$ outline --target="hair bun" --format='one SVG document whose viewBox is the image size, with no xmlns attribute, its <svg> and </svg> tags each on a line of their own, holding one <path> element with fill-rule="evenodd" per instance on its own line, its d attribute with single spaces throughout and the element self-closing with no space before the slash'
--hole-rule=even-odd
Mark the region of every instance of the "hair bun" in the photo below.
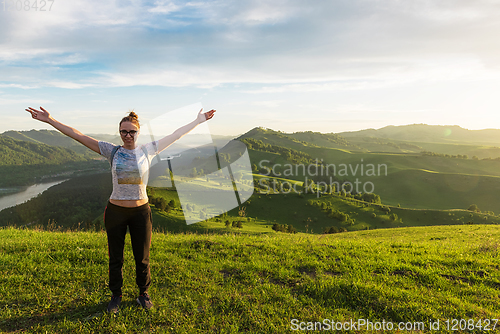
<svg viewBox="0 0 500 334">
<path fill-rule="evenodd" d="M 140 125 L 138 120 L 138 116 L 134 111 L 130 111 L 128 115 L 128 116 L 123 117 L 119 124 L 121 125 L 123 122 L 130 122 L 134 124 L 139 128 L 140 128 Z"/>
</svg>

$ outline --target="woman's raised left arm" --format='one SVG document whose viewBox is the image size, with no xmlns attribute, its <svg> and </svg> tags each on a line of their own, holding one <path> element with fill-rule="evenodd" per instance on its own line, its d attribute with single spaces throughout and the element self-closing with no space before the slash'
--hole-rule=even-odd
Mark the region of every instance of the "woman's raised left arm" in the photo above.
<svg viewBox="0 0 500 334">
<path fill-rule="evenodd" d="M 216 111 L 217 110 L 211 110 L 203 114 L 203 107 L 199 112 L 197 118 L 193 121 L 181 127 L 176 130 L 171 134 L 166 136 L 158 141 L 158 153 L 162 151 L 168 147 L 176 141 L 188 133 L 192 130 L 198 125 L 206 121 L 211 119 Z"/>
</svg>

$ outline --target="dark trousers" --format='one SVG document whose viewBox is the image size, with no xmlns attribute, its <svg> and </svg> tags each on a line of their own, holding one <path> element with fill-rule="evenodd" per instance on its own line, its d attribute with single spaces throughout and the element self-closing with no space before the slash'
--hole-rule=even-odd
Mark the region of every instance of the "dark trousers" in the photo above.
<svg viewBox="0 0 500 334">
<path fill-rule="evenodd" d="M 139 288 L 139 293 L 141 294 L 147 291 L 150 285 L 151 281 L 149 258 L 152 230 L 152 221 L 151 210 L 148 203 L 138 207 L 129 208 L 118 206 L 108 202 L 107 206 L 105 210 L 104 219 L 108 241 L 109 267 L 109 287 L 113 295 L 121 295 L 123 282 L 122 268 L 124 261 L 124 248 L 126 232 L 128 227 L 131 238 L 131 242 L 136 266 L 136 283 Z"/>
</svg>

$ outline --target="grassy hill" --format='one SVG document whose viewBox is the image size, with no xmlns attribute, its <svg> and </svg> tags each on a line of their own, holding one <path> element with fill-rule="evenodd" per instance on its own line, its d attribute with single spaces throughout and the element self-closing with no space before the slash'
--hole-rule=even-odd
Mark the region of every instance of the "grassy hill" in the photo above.
<svg viewBox="0 0 500 334">
<path fill-rule="evenodd" d="M 151 260 L 153 282 L 150 291 L 155 306 L 150 313 L 138 309 L 136 303 L 135 271 L 130 243 L 126 241 L 122 311 L 116 316 L 104 313 L 110 296 L 107 287 L 107 250 L 105 233 L 87 232 L 71 232 L 67 233 L 9 229 L 0 229 L 0 293 L 0 331 L 34 333 L 124 333 L 128 332 L 185 333 L 284 333 L 321 323 L 323 329 L 335 322 L 355 322 L 357 333 L 373 333 L 367 325 L 359 325 L 360 319 L 389 324 L 411 328 L 416 332 L 430 332 L 429 325 L 439 320 L 440 333 L 462 332 L 459 326 L 469 326 L 470 332 L 497 331 L 498 326 L 500 281 L 499 243 L 500 231 L 497 226 L 467 225 L 402 228 L 324 235 L 267 233 L 258 235 L 217 234 L 153 234 Z M 451 319 L 465 319 L 463 324 Z"/>
<path fill-rule="evenodd" d="M 305 177 L 327 181 L 330 175 L 353 183 L 357 180 L 363 184 L 372 183 L 374 192 L 380 195 L 384 203 L 392 205 L 400 204 L 404 207 L 413 208 L 446 209 L 465 209 L 471 204 L 476 203 L 484 211 L 500 212 L 500 202 L 496 200 L 494 195 L 500 190 L 500 159 L 480 159 L 462 158 L 463 151 L 456 147 L 461 147 L 469 153 L 471 148 L 466 144 L 431 144 L 441 146 L 441 152 L 450 152 L 440 156 L 424 154 L 420 152 L 401 152 L 403 149 L 409 151 L 412 145 L 422 147 L 422 143 L 406 144 L 397 148 L 398 152 L 369 151 L 369 146 L 362 147 L 360 142 L 355 143 L 362 149 L 357 149 L 352 145 L 346 144 L 341 148 L 337 142 L 329 147 L 316 144 L 324 142 L 322 134 L 308 133 L 309 141 L 299 141 L 290 135 L 267 129 L 255 128 L 239 138 L 244 140 L 249 138 L 271 145 L 293 149 L 302 152 L 326 165 L 334 165 L 337 170 L 322 178 L 312 176 L 308 173 L 294 173 L 286 178 L 304 181 Z M 291 164 L 283 155 L 264 151 L 258 148 L 251 148 L 249 152 L 252 163 L 269 167 L 276 165 L 286 166 Z M 360 173 L 363 167 L 366 171 L 372 164 L 377 172 L 370 175 Z M 446 151 L 442 145 L 453 147 L 454 151 Z M 285 167 L 274 169 L 283 174 Z M 394 146 L 389 146 L 391 151 L 397 150 Z M 490 152 L 497 149 L 489 148 Z M 381 165 L 381 173 L 378 172 Z"/>
</svg>

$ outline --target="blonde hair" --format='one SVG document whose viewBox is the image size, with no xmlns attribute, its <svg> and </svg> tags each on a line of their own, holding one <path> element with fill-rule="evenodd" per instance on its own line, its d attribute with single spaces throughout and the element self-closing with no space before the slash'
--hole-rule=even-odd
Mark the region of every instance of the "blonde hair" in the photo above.
<svg viewBox="0 0 500 334">
<path fill-rule="evenodd" d="M 140 128 L 140 125 L 138 120 L 138 116 L 134 111 L 130 111 L 128 116 L 123 117 L 119 124 L 121 126 L 122 123 L 125 122 L 130 122 L 134 124 L 139 128 Z"/>
</svg>

